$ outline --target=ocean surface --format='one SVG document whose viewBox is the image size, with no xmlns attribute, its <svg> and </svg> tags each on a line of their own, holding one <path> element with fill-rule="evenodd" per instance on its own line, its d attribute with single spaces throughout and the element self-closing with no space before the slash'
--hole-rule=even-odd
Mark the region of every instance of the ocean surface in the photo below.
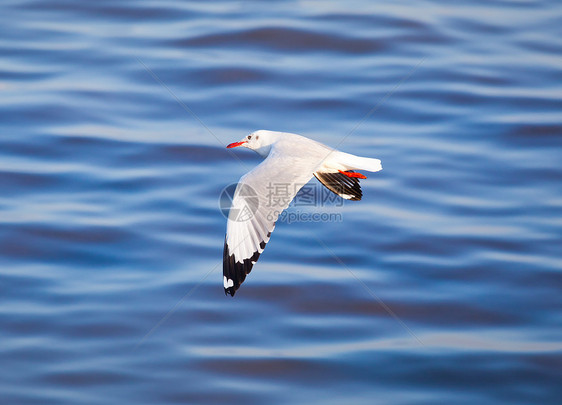
<svg viewBox="0 0 562 405">
<path fill-rule="evenodd" d="M 3 0 L 0 10 L 0 404 L 24 404 L 559 404 L 562 392 L 562 7 L 559 1 L 274 1 L 270 2 Z M 280 220 L 263 255 L 233 299 L 223 292 L 222 253 L 226 221 L 219 208 L 219 194 L 261 160 L 253 151 L 224 148 L 258 128 L 298 133 L 351 153 L 382 159 L 384 170 L 362 179 L 363 201 L 333 201 L 289 209 L 289 213 L 333 213 L 318 220 Z M 309 185 L 320 194 L 322 186 L 313 178 Z"/>
</svg>

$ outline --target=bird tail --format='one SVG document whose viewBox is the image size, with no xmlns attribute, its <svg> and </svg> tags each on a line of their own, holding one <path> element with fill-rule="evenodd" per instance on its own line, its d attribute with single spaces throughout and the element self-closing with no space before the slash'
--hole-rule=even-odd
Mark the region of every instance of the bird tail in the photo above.
<svg viewBox="0 0 562 405">
<path fill-rule="evenodd" d="M 361 157 L 346 153 L 342 152 L 338 152 L 336 158 L 337 162 L 343 165 L 349 170 L 363 170 L 372 172 L 376 172 L 382 170 L 382 165 L 380 159 Z"/>
</svg>

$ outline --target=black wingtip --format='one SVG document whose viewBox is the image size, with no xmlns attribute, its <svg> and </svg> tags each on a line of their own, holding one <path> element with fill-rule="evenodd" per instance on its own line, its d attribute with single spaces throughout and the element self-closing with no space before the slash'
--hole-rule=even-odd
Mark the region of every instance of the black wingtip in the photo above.
<svg viewBox="0 0 562 405">
<path fill-rule="evenodd" d="M 327 188 L 339 196 L 346 195 L 346 197 L 341 197 L 353 201 L 359 201 L 362 197 L 362 192 L 358 178 L 351 178 L 341 173 L 336 173 L 314 172 L 314 176 Z M 347 172 L 354 173 L 351 170 Z M 347 196 L 351 196 L 351 198 L 347 198 Z"/>
<path fill-rule="evenodd" d="M 225 237 L 225 241 L 223 255 L 223 277 L 226 277 L 226 280 L 232 281 L 233 285 L 224 289 L 225 291 L 225 295 L 229 295 L 234 296 L 236 291 L 244 281 L 246 277 L 251 271 L 254 264 L 259 259 L 260 255 L 259 251 L 255 251 L 251 257 L 247 259 L 244 259 L 242 263 L 236 261 L 233 254 L 230 254 Z M 265 241 L 260 242 L 260 248 L 262 252 L 266 245 Z"/>
</svg>

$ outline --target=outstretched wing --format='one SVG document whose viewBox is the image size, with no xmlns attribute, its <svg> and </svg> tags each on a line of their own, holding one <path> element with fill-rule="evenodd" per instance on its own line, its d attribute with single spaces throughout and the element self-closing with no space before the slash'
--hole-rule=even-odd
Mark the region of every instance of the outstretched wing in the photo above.
<svg viewBox="0 0 562 405">
<path fill-rule="evenodd" d="M 362 196 L 362 192 L 358 178 L 349 177 L 339 172 L 325 172 L 315 171 L 314 175 L 323 185 L 331 191 L 344 199 L 356 201 L 361 200 Z M 352 173 L 354 171 L 348 171 Z"/>
<path fill-rule="evenodd" d="M 260 164 L 241 178 L 236 189 L 228 219 L 223 256 L 223 278 L 225 293 L 233 296 L 253 267 L 269 240 L 279 216 L 288 206 L 299 190 L 311 179 L 318 162 L 305 159 L 297 159 L 293 157 L 284 157 L 273 150 L 268 157 Z"/>
</svg>

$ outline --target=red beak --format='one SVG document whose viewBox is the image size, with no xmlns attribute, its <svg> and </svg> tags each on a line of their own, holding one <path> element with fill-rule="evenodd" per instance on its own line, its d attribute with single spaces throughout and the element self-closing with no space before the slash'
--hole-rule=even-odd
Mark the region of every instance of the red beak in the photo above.
<svg viewBox="0 0 562 405">
<path fill-rule="evenodd" d="M 245 141 L 241 141 L 239 142 L 235 142 L 228 145 L 227 144 L 227 148 L 232 148 L 240 146 L 245 143 L 247 142 Z"/>
</svg>

